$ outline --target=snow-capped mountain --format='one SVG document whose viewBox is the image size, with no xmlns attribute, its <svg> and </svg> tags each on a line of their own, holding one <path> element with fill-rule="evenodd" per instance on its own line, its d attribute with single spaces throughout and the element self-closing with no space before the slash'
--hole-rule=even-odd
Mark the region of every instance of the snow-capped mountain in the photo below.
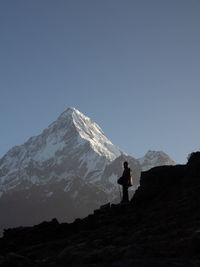
<svg viewBox="0 0 200 267">
<path fill-rule="evenodd" d="M 0 182 L 1 188 L 1 194 L 9 190 L 14 189 L 17 185 L 21 184 L 22 180 L 29 182 L 32 184 L 44 184 L 56 180 L 56 181 L 64 179 L 65 180 L 73 175 L 81 176 L 83 180 L 89 179 L 90 173 L 95 171 L 95 178 L 98 174 L 98 170 L 102 171 L 107 163 L 112 161 L 121 155 L 123 153 L 107 139 L 98 125 L 74 108 L 70 108 L 60 115 L 59 118 L 46 129 L 45 129 L 41 135 L 35 137 L 31 137 L 26 143 L 21 146 L 17 146 L 13 148 L 0 160 L 1 176 Z"/>
<path fill-rule="evenodd" d="M 143 172 L 157 166 L 166 165 L 175 165 L 175 162 L 165 153 L 161 151 L 153 151 L 149 150 L 145 155 L 144 157 L 138 159 L 139 162 L 141 166 Z"/>
<path fill-rule="evenodd" d="M 56 217 L 61 221 L 69 221 L 86 215 L 91 212 L 100 205 L 110 201 L 119 201 L 119 189 L 117 183 L 117 178 L 121 176 L 123 170 L 122 165 L 123 161 L 127 160 L 133 171 L 135 185 L 133 189 L 138 187 L 141 169 L 141 165 L 144 170 L 146 164 L 150 166 L 149 161 L 140 159 L 139 161 L 123 152 L 108 140 L 99 126 L 89 118 L 74 108 L 69 108 L 59 116 L 57 120 L 53 123 L 39 135 L 31 138 L 21 146 L 17 146 L 8 151 L 0 161 L 0 198 L 1 222 L 0 229 L 12 226 L 33 224 Z M 167 164 L 156 156 L 159 160 L 159 164 Z M 158 165 L 158 161 L 154 160 L 154 166 Z"/>
</svg>

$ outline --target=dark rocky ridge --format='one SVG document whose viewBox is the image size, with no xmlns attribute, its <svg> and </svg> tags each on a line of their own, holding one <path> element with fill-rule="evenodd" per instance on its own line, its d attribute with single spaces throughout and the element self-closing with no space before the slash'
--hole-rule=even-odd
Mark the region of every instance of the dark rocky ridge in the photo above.
<svg viewBox="0 0 200 267">
<path fill-rule="evenodd" d="M 142 173 L 141 180 L 141 185 L 136 192 L 130 204 L 126 205 L 113 205 L 94 211 L 94 214 L 90 215 L 82 220 L 78 219 L 73 223 L 69 224 L 65 223 L 61 224 L 55 219 L 50 222 L 44 222 L 33 227 L 27 227 L 5 230 L 4 237 L 0 239 L 0 258 L 1 266 L 121 266 L 134 266 L 138 267 L 155 266 L 200 266 L 200 152 L 193 154 L 186 165 L 167 166 L 157 167 Z"/>
</svg>

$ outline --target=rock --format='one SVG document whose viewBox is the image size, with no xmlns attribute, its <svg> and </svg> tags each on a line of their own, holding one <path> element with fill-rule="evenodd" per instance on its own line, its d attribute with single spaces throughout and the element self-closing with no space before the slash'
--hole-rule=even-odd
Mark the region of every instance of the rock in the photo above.
<svg viewBox="0 0 200 267">
<path fill-rule="evenodd" d="M 121 249 L 123 250 L 121 250 L 123 254 L 124 258 L 129 259 L 137 257 L 142 255 L 143 251 L 144 250 L 140 247 L 136 245 L 130 245 L 128 246 Z"/>
<path fill-rule="evenodd" d="M 34 262 L 29 259 L 21 255 L 14 253 L 9 253 L 5 258 L 4 264 L 7 264 L 7 266 L 12 267 L 25 267 L 30 266 L 30 267 L 34 266 Z"/>
<path fill-rule="evenodd" d="M 58 262 L 61 263 L 69 263 L 71 262 L 73 257 L 71 256 L 73 256 L 74 246 L 69 246 L 67 247 L 61 251 L 58 255 Z"/>
<path fill-rule="evenodd" d="M 107 209 L 111 208 L 110 207 L 110 203 L 105 204 L 100 206 L 100 210 Z"/>
<path fill-rule="evenodd" d="M 3 262 L 4 262 L 5 258 L 6 257 L 0 256 L 0 267 Z"/>
<path fill-rule="evenodd" d="M 100 248 L 104 247 L 105 243 L 104 244 L 103 240 L 99 239 L 92 241 L 92 246 L 95 248 Z"/>
<path fill-rule="evenodd" d="M 197 254 L 195 253 L 200 253 L 200 230 L 196 230 L 193 234 L 191 239 L 190 242 L 190 250 L 193 255 L 193 253 Z"/>
</svg>

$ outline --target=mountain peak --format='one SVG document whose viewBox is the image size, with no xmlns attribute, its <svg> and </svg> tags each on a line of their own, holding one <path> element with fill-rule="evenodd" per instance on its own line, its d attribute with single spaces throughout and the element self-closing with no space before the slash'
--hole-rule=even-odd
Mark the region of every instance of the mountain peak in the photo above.
<svg viewBox="0 0 200 267">
<path fill-rule="evenodd" d="M 90 143 L 90 147 L 97 153 L 102 156 L 104 156 L 110 161 L 114 160 L 116 158 L 121 155 L 121 150 L 114 145 L 107 139 L 99 125 L 95 123 L 95 122 L 75 108 L 74 107 L 70 107 L 60 115 L 58 119 L 53 125 L 54 127 L 54 124 L 59 125 L 64 129 L 71 132 L 71 128 L 68 127 L 73 125 L 74 129 L 78 132 L 80 139 L 81 140 L 85 140 L 89 142 Z M 60 129 L 60 127 L 57 128 Z"/>
<path fill-rule="evenodd" d="M 58 118 L 59 119 L 65 119 L 69 117 L 70 115 L 71 117 L 74 112 L 76 113 L 80 113 L 77 109 L 73 107 L 70 107 L 68 108 L 62 113 L 61 114 Z"/>
<path fill-rule="evenodd" d="M 158 151 L 148 150 L 144 157 L 138 159 L 142 167 L 142 170 L 145 171 L 156 166 L 165 165 L 175 165 L 175 163 L 167 154 L 162 151 Z"/>
<path fill-rule="evenodd" d="M 146 154 L 144 155 L 147 157 L 152 157 L 156 155 L 162 155 L 160 154 L 165 155 L 167 156 L 167 154 L 162 151 L 160 151 L 148 150 Z"/>
</svg>

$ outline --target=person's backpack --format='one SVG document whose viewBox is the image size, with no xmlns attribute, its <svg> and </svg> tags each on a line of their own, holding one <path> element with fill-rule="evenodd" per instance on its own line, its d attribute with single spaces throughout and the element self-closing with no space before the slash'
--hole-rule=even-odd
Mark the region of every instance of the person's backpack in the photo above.
<svg viewBox="0 0 200 267">
<path fill-rule="evenodd" d="M 132 171 L 129 167 L 129 173 L 130 173 L 127 186 L 129 187 L 133 186 L 133 179 L 132 175 Z"/>
</svg>

